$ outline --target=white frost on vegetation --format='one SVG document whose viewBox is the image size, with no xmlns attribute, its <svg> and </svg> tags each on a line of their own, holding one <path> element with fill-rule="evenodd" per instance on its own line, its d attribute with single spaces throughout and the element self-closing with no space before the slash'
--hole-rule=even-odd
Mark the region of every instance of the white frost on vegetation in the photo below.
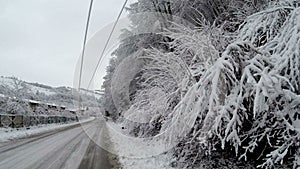
<svg viewBox="0 0 300 169">
<path fill-rule="evenodd" d="M 174 110 L 173 115 L 173 121 L 176 125 L 172 134 L 177 134 L 182 132 L 191 125 L 195 125 L 194 128 L 193 138 L 206 145 L 212 140 L 216 146 L 219 141 L 223 149 L 227 146 L 233 146 L 237 154 L 242 151 L 241 158 L 247 160 L 248 154 L 255 151 L 263 151 L 256 148 L 265 139 L 268 141 L 266 146 L 271 148 L 270 153 L 265 156 L 264 163 L 259 167 L 274 167 L 275 164 L 282 163 L 289 150 L 293 148 L 299 147 L 300 135 L 299 129 L 295 127 L 298 123 L 300 114 L 300 92 L 299 88 L 300 80 L 300 8 L 285 7 L 264 11 L 249 18 L 243 26 L 240 36 L 234 43 L 230 44 L 220 58 L 208 69 L 203 74 L 198 82 L 192 86 Z M 266 28 L 266 25 L 278 24 L 282 22 L 280 27 L 274 27 L 274 30 Z M 264 42 L 259 41 L 255 38 L 263 37 L 261 34 L 265 34 Z M 245 126 L 245 121 L 253 121 L 249 126 Z M 200 121 L 196 124 L 196 117 L 200 117 Z M 295 154 L 295 160 L 297 160 L 298 149 Z M 289 14 L 286 9 L 290 10 Z M 259 30 L 262 31 L 257 35 Z"/>
</svg>

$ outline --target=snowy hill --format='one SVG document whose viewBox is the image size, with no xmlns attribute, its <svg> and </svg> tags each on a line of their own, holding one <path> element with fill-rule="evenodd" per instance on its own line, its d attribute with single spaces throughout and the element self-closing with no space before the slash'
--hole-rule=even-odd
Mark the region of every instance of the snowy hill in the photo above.
<svg viewBox="0 0 300 169">
<path fill-rule="evenodd" d="M 71 108 L 74 107 L 74 103 L 76 100 L 76 96 L 78 96 L 78 92 L 70 87 L 53 87 L 42 84 L 36 83 L 32 83 L 24 81 L 14 77 L 6 77 L 0 76 L 0 93 L 2 96 L 33 100 L 48 103 L 69 107 Z M 87 91 L 81 93 L 83 102 L 88 102 L 90 103 L 96 101 L 102 96 L 94 92 L 85 90 Z"/>
</svg>

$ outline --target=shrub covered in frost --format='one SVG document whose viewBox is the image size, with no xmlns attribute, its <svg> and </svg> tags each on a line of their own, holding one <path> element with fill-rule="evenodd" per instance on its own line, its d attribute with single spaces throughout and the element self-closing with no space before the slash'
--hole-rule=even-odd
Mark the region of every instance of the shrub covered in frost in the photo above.
<svg viewBox="0 0 300 169">
<path fill-rule="evenodd" d="M 255 14 L 249 17 L 241 29 L 240 34 L 236 41 L 228 46 L 219 59 L 201 76 L 199 81 L 193 86 L 190 89 L 180 103 L 184 108 L 175 109 L 174 113 L 176 118 L 187 118 L 187 116 L 197 118 L 192 121 L 195 125 L 189 136 L 192 141 L 200 143 L 201 146 L 208 149 L 209 154 L 212 150 L 221 149 L 229 149 L 234 148 L 236 155 L 245 160 L 250 159 L 257 159 L 262 161 L 260 167 L 271 168 L 286 161 L 294 161 L 294 167 L 299 166 L 300 138 L 299 122 L 300 100 L 299 91 L 300 77 L 300 56 L 299 52 L 300 48 L 300 9 L 296 3 L 288 3 L 284 6 L 275 5 L 274 7 Z M 265 26 L 273 26 L 269 29 Z M 197 148 L 193 145 L 192 149 Z"/>
</svg>

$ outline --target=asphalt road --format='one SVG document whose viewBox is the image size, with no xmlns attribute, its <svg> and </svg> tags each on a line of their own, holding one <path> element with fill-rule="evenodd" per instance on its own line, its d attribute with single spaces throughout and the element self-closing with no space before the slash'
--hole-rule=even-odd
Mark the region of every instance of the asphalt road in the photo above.
<svg viewBox="0 0 300 169">
<path fill-rule="evenodd" d="M 94 121 L 81 125 L 74 126 L 63 130 L 52 132 L 37 136 L 12 142 L 4 143 L 0 144 L 0 169 L 59 169 L 63 168 L 68 169 L 109 169 L 113 166 L 109 163 L 108 153 L 92 141 L 91 136 L 94 139 L 101 139 L 101 133 L 104 123 L 98 120 L 94 120 Z"/>
</svg>

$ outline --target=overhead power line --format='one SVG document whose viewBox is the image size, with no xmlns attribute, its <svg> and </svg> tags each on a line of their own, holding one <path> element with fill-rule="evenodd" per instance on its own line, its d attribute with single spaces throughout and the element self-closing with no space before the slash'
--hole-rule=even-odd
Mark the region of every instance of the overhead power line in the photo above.
<svg viewBox="0 0 300 169">
<path fill-rule="evenodd" d="M 88 84 L 87 90 L 88 88 L 89 90 L 91 83 L 92 82 L 99 67 L 100 66 L 104 56 L 104 54 L 107 48 L 109 43 L 114 31 L 115 31 L 116 26 L 119 21 L 122 14 L 125 8 L 128 1 L 129 0 L 125 0 L 125 1 L 117 18 L 115 22 L 111 31 L 107 40 L 100 56 L 98 60 L 97 65 L 94 71 L 93 72 L 92 76 Z"/>
<path fill-rule="evenodd" d="M 89 27 L 90 20 L 92 8 L 93 6 L 93 0 L 91 0 L 90 3 L 89 9 L 88 12 L 87 20 L 85 30 L 83 45 L 82 53 L 81 57 L 80 68 L 78 84 L 78 92 L 79 96 L 78 105 L 79 109 L 78 110 L 79 112 L 77 113 L 81 112 L 81 98 L 80 93 L 82 77 L 82 73 L 84 61 L 85 52 L 87 39 Z M 76 120 L 79 121 L 77 114 L 76 116 Z"/>
<path fill-rule="evenodd" d="M 78 92 L 80 92 L 82 78 L 82 74 L 84 61 L 85 52 L 87 39 L 89 27 L 90 20 L 92 8 L 93 6 L 93 0 L 91 0 L 90 3 L 90 4 L 88 12 L 87 20 L 85 30 L 83 45 L 82 53 L 81 57 L 80 70 L 79 75 L 78 88 Z"/>
</svg>

